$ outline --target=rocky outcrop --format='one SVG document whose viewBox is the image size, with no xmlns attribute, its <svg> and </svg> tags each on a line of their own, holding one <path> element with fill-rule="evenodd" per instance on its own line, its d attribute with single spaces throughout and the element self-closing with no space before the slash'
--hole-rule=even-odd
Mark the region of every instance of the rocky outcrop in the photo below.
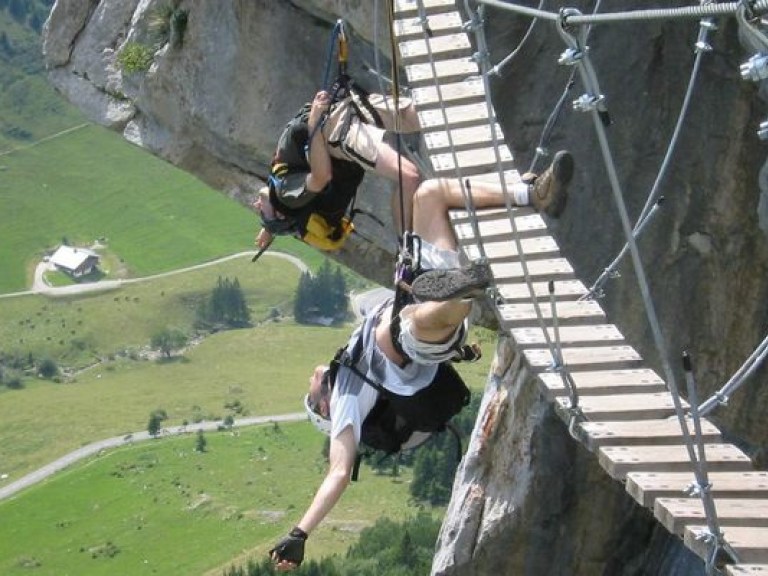
<svg viewBox="0 0 768 576">
<path fill-rule="evenodd" d="M 329 30 L 338 15 L 343 15 L 353 36 L 352 74 L 377 89 L 377 80 L 366 71 L 374 64 L 373 48 L 385 20 L 382 2 L 359 0 L 246 1 L 180 0 L 57 0 L 46 28 L 44 48 L 52 82 L 95 121 L 122 133 L 130 141 L 192 173 L 245 205 L 264 177 L 280 126 L 321 85 Z M 599 469 L 596 459 L 570 438 L 566 427 L 543 398 L 509 340 L 502 338 L 469 450 L 457 478 L 435 559 L 434 573 L 462 575 L 702 575 L 702 565 Z M 739 65 L 753 50 L 742 48 L 735 20 L 723 17 L 712 35 L 679 144 L 661 188 L 667 201 L 638 241 L 672 365 L 684 349 L 692 354 L 701 397 L 710 395 L 736 370 L 765 335 L 768 259 L 765 234 L 760 230 L 760 170 L 765 154 L 755 132 L 767 113 L 755 85 L 740 80 Z M 631 218 L 636 218 L 654 181 L 676 122 L 690 74 L 698 28 L 697 20 L 657 20 L 594 26 L 590 38 L 590 52 L 613 122 L 608 132 L 614 161 Z M 568 210 L 552 227 L 564 252 L 587 285 L 591 283 L 625 243 L 591 119 L 566 107 L 553 133 L 550 148 L 571 148 L 579 165 Z M 520 168 L 527 169 L 547 118 L 560 96 L 570 71 L 556 64 L 564 45 L 553 25 L 540 21 L 518 55 L 491 80 L 495 107 Z M 712 418 L 763 467 L 766 463 L 768 395 L 760 385 L 767 375 L 764 367 Z M 654 368 L 661 372 L 630 263 L 620 266 L 621 277 L 608 282 L 603 304 L 612 319 Z M 391 239 L 362 224 L 365 235 L 380 237 L 375 245 L 358 238 L 339 257 L 360 272 L 387 285 L 391 277 Z M 491 8 L 485 20 L 492 62 L 498 62 L 517 46 L 531 21 Z M 386 213 L 388 187 L 366 177 L 361 200 L 378 213 Z M 150 47 L 151 62 L 130 74 L 119 59 L 128 46 Z M 632 9 L 648 3 L 614 0 L 606 10 Z M 587 12 L 592 3 L 577 0 L 571 4 Z M 577 99 L 582 89 L 577 82 L 567 100 Z"/>
</svg>

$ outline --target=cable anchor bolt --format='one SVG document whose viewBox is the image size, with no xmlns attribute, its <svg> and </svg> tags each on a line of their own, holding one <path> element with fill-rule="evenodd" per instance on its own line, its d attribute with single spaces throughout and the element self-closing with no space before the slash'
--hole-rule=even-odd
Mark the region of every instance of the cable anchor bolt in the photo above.
<svg viewBox="0 0 768 576">
<path fill-rule="evenodd" d="M 590 112 L 596 110 L 605 101 L 605 97 L 602 95 L 597 96 L 589 94 L 584 94 L 577 99 L 573 101 L 573 109 L 582 112 Z"/>
<path fill-rule="evenodd" d="M 740 65 L 740 72 L 743 80 L 750 80 L 754 82 L 758 82 L 764 79 L 768 78 L 768 54 L 761 53 L 753 55 L 747 62 Z"/>
<path fill-rule="evenodd" d="M 723 394 L 723 393 L 719 391 L 715 393 L 715 397 L 719 405 L 724 406 L 728 406 L 729 401 L 729 397 L 727 394 Z"/>
<path fill-rule="evenodd" d="M 488 62 L 490 57 L 488 51 L 477 51 L 470 56 L 470 60 L 478 64 L 482 64 L 484 62 Z"/>
<path fill-rule="evenodd" d="M 576 64 L 583 59 L 584 55 L 584 51 L 576 48 L 568 48 L 562 53 L 558 59 L 558 64 L 565 66 L 572 66 Z"/>
</svg>

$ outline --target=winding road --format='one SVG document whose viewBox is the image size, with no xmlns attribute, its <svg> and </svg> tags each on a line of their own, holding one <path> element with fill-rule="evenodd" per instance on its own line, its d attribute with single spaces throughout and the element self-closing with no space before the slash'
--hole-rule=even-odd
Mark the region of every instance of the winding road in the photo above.
<svg viewBox="0 0 768 576">
<path fill-rule="evenodd" d="M 35 294 L 41 294 L 49 296 L 63 296 L 113 290 L 127 284 L 136 283 L 183 273 L 188 271 L 202 268 L 237 258 L 253 256 L 254 252 L 241 252 L 196 265 L 150 276 L 129 279 L 107 280 L 91 283 L 87 283 L 56 287 L 48 285 L 44 279 L 45 272 L 54 270 L 53 263 L 42 261 L 36 266 L 32 288 L 28 291 L 0 294 L 0 298 L 7 298 Z M 303 273 L 309 269 L 304 262 L 295 256 L 278 252 L 266 252 L 264 256 L 280 258 L 293 263 Z"/>
<path fill-rule="evenodd" d="M 148 440 L 153 438 L 145 431 L 109 438 L 88 444 L 4 486 L 3 482 L 7 481 L 7 477 L 0 478 L 0 501 L 42 480 L 82 459 L 105 450 L 138 441 Z M 0 298 L 4 298 L 35 294 L 42 294 L 48 296 L 58 296 L 96 292 L 116 289 L 126 284 L 140 282 L 181 273 L 191 270 L 202 268 L 236 258 L 253 256 L 253 252 L 242 252 L 194 266 L 146 277 L 120 280 L 109 280 L 100 282 L 57 287 L 52 287 L 45 282 L 44 277 L 45 272 L 54 268 L 49 262 L 40 262 L 36 267 L 32 289 L 28 291 L 5 294 L 0 294 Z M 238 420 L 232 425 L 236 427 L 277 422 L 299 421 L 306 418 L 306 414 L 302 412 L 288 414 L 246 418 Z M 164 429 L 161 435 L 177 435 L 204 430 L 215 430 L 222 426 L 221 422 L 214 421 L 201 423 L 190 426 L 180 426 Z M 300 259 L 290 255 L 277 252 L 267 252 L 265 256 L 281 258 L 293 263 L 302 272 L 309 269 Z"/>
<path fill-rule="evenodd" d="M 130 444 L 134 442 L 153 439 L 147 431 L 143 431 L 105 439 L 85 445 L 5 486 L 0 486 L 0 501 L 42 480 L 80 460 L 99 453 L 104 450 Z M 294 422 L 306 419 L 306 412 L 277 415 L 245 418 L 237 420 L 233 423 L 233 427 L 238 427 L 271 423 L 276 422 Z M 222 425 L 222 421 L 210 421 L 192 425 L 171 427 L 162 430 L 158 437 L 176 436 L 185 434 L 196 433 L 200 430 L 205 431 L 218 430 Z"/>
<path fill-rule="evenodd" d="M 146 430 L 105 439 L 85 445 L 38 469 L 4 486 L 2 484 L 7 478 L 0 478 L 0 500 L 7 498 L 32 485 L 45 479 L 78 461 L 106 450 L 140 441 L 153 439 Z M 205 267 L 224 261 L 245 256 L 252 256 L 253 252 L 242 252 L 202 264 L 151 276 L 133 279 L 106 281 L 96 283 L 57 287 L 49 286 L 44 280 L 44 273 L 53 267 L 49 262 L 41 262 L 36 268 L 33 286 L 30 291 L 0 295 L 0 298 L 34 294 L 42 294 L 52 296 L 88 293 L 115 289 L 125 284 L 145 281 Z M 361 319 L 366 312 L 394 292 L 385 288 L 376 288 L 365 292 L 351 295 L 351 304 L 356 318 Z M 245 418 L 234 421 L 233 427 L 238 427 L 279 422 L 293 422 L 307 419 L 304 412 Z M 171 427 L 162 430 L 160 437 L 183 435 L 203 431 L 217 430 L 223 425 L 219 420 L 191 425 Z M 303 272 L 309 270 L 304 262 L 293 256 L 277 252 L 266 252 L 266 256 L 282 258 L 291 262 Z"/>
</svg>

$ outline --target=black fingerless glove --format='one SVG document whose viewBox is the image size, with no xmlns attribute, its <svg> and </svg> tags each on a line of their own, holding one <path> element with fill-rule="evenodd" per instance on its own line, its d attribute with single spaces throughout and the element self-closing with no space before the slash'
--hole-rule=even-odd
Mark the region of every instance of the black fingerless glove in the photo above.
<svg viewBox="0 0 768 576">
<path fill-rule="evenodd" d="M 307 533 L 295 526 L 286 537 L 276 544 L 274 548 L 269 551 L 270 557 L 277 562 L 282 561 L 293 562 L 297 567 L 303 562 L 305 542 L 308 537 Z"/>
</svg>

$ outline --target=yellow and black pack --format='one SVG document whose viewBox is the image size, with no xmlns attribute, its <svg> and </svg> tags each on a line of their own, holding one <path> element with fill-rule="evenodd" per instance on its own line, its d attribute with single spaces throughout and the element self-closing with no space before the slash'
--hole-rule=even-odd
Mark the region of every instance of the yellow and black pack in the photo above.
<svg viewBox="0 0 768 576">
<path fill-rule="evenodd" d="M 326 251 L 332 251 L 340 249 L 354 230 L 354 225 L 350 219 L 346 216 L 342 217 L 338 224 L 334 226 L 328 223 L 325 217 L 318 213 L 311 213 L 306 223 L 304 235 L 301 238 L 301 240 L 318 249 Z"/>
</svg>

